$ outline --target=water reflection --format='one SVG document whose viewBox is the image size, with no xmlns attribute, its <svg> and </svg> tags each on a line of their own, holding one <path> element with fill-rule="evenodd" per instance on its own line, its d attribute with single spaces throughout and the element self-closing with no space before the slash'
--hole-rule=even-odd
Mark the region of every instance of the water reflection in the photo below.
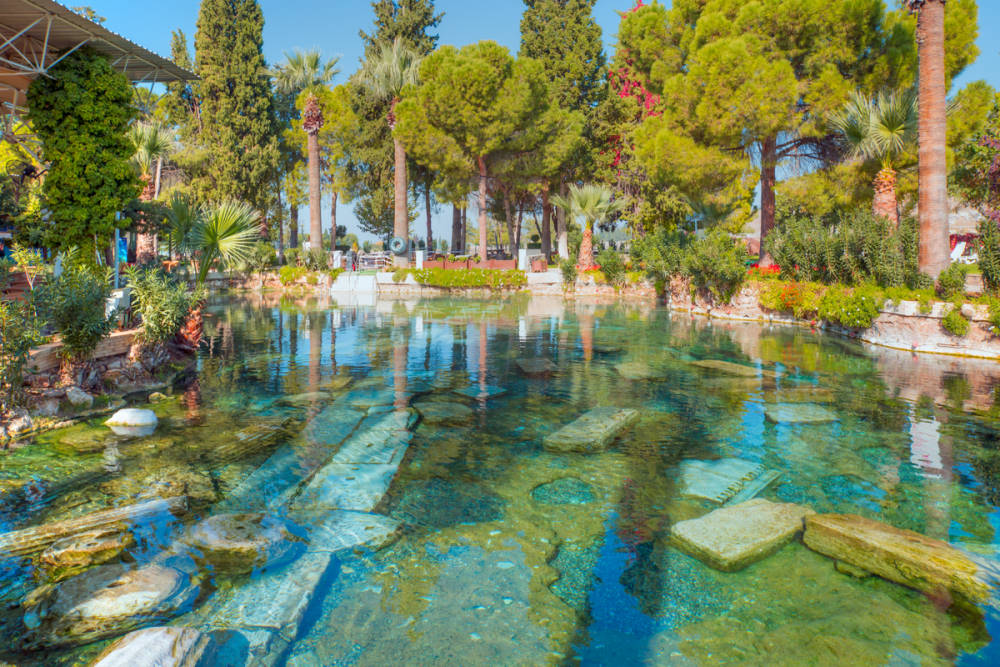
<svg viewBox="0 0 1000 667">
<path fill-rule="evenodd" d="M 923 596 L 876 578 L 855 580 L 797 542 L 739 574 L 718 573 L 670 546 L 670 525 L 706 513 L 713 504 L 683 496 L 677 468 L 682 461 L 739 458 L 781 474 L 763 497 L 809 505 L 820 512 L 852 512 L 943 539 L 986 558 L 996 558 L 1000 470 L 1000 431 L 994 392 L 1000 365 L 972 360 L 920 357 L 793 328 L 691 319 L 645 305 L 603 304 L 519 296 L 482 302 L 458 300 L 380 300 L 373 305 L 338 304 L 328 299 L 256 295 L 211 303 L 197 375 L 175 389 L 170 401 L 159 406 L 162 428 L 146 441 L 110 442 L 97 425 L 83 426 L 0 458 L 0 523 L 12 526 L 60 519 L 133 500 L 154 487 L 198 498 L 198 512 L 254 510 L 323 469 L 338 445 L 365 415 L 416 408 L 442 420 L 419 422 L 388 495 L 376 509 L 407 524 L 401 540 L 379 552 L 344 555 L 337 576 L 317 594 L 317 609 L 288 652 L 289 664 L 540 664 L 565 662 L 679 664 L 825 662 L 830 655 L 850 664 L 999 660 L 996 611 L 961 616 L 937 607 Z M 555 454 L 541 448 L 543 438 L 598 405 L 639 409 L 640 421 L 608 450 L 588 455 Z M 836 414 L 836 421 L 810 426 L 767 419 L 769 405 L 793 401 L 820 405 Z M 175 537 L 168 531 L 133 548 L 130 558 L 149 562 Z M 262 464 L 283 457 L 284 467 L 259 487 L 246 487 Z M 739 375 L 694 366 L 700 360 L 724 361 L 757 370 Z M 518 361 L 547 359 L 556 371 L 528 375 Z M 17 614 L 0 617 L 0 635 L 16 634 Z M 287 425 L 279 438 L 255 439 L 252 433 Z M 57 660 L 78 660 L 86 651 L 58 655 Z M 347 404 L 346 413 L 326 409 L 337 400 Z"/>
</svg>

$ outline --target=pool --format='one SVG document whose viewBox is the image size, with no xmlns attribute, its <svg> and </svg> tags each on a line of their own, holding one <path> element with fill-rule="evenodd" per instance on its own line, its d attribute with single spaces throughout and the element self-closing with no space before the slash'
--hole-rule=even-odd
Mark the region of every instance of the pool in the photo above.
<svg viewBox="0 0 1000 667">
<path fill-rule="evenodd" d="M 194 368 L 160 391 L 168 396 L 150 405 L 161 422 L 152 437 L 116 437 L 97 420 L 41 436 L 34 444 L 0 454 L 0 532 L 88 517 L 111 508 L 154 508 L 112 530 L 128 537 L 102 565 L 54 571 L 38 553 L 0 560 L 0 660 L 20 665 L 87 664 L 117 638 L 142 626 L 191 627 L 211 636 L 219 664 L 353 665 L 728 664 L 998 664 L 1000 620 L 995 602 L 946 610 L 923 594 L 877 577 L 846 573 L 797 539 L 734 573 L 718 570 L 676 548 L 671 527 L 748 495 L 828 513 L 852 513 L 949 542 L 985 563 L 997 562 L 1000 487 L 1000 409 L 993 403 L 1000 365 L 880 349 L 804 329 L 691 318 L 645 303 L 610 305 L 522 295 L 489 299 L 385 299 L 363 306 L 268 295 L 219 298 L 207 308 L 206 343 Z M 139 572 L 170 581 L 160 606 L 98 630 L 62 619 L 70 594 L 88 596 L 111 574 Z M 271 534 L 260 555 L 225 561 L 192 536 L 206 527 Z M 722 459 L 746 472 L 738 483 L 713 469 Z M 217 527 L 233 515 L 259 524 Z M 184 508 L 154 504 L 183 498 Z M 621 428 L 601 430 L 621 415 Z"/>
</svg>

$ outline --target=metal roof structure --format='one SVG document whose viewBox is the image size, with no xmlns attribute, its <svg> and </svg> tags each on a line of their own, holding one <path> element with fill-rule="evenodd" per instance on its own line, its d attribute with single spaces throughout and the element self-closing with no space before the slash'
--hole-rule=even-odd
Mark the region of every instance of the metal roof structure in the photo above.
<svg viewBox="0 0 1000 667">
<path fill-rule="evenodd" d="M 190 80 L 198 77 L 168 60 L 95 23 L 52 0 L 0 0 L 0 127 L 4 139 L 18 144 L 33 153 L 23 132 L 15 135 L 14 129 L 26 110 L 26 91 L 35 78 L 48 75 L 49 70 L 70 54 L 85 45 L 107 56 L 115 69 L 125 74 L 134 84 L 161 83 Z"/>
</svg>

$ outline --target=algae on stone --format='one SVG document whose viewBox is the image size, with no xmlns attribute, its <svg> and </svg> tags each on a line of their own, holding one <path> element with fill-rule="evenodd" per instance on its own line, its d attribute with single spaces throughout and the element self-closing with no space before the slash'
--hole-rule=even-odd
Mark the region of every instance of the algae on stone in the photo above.
<svg viewBox="0 0 1000 667">
<path fill-rule="evenodd" d="M 898 583 L 938 597 L 945 591 L 975 603 L 985 602 L 990 596 L 996 582 L 990 581 L 983 570 L 967 556 L 947 543 L 856 515 L 816 515 L 807 519 L 804 542 L 810 549 Z"/>
<path fill-rule="evenodd" d="M 556 452 L 592 453 L 602 451 L 608 447 L 614 439 L 640 419 L 638 410 L 604 407 L 592 409 L 572 423 L 545 437 L 543 443 L 546 450 Z"/>
<path fill-rule="evenodd" d="M 803 518 L 815 512 L 799 505 L 773 503 L 763 499 L 755 499 L 743 503 L 715 510 L 700 518 L 683 521 L 674 525 L 671 534 L 673 541 L 679 548 L 715 568 L 727 572 L 737 571 L 770 555 L 794 539 L 803 529 Z"/>
</svg>

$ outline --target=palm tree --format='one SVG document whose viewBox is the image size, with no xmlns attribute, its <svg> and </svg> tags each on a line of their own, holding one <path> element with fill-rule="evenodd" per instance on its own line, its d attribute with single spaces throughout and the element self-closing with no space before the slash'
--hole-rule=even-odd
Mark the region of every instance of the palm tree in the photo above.
<svg viewBox="0 0 1000 667">
<path fill-rule="evenodd" d="M 158 178 L 154 180 L 153 170 L 155 164 L 159 170 L 163 160 L 173 148 L 173 139 L 167 130 L 157 123 L 136 123 L 130 127 L 128 136 L 134 150 L 132 161 L 138 172 L 143 183 L 143 189 L 140 195 L 140 200 L 145 202 L 152 201 L 158 194 Z M 142 264 L 154 261 L 158 255 L 157 234 L 144 230 L 137 235 L 137 261 Z M 146 225 L 148 221 L 144 220 L 142 225 Z"/>
<path fill-rule="evenodd" d="M 170 242 L 170 255 L 172 259 L 175 248 L 182 255 L 191 248 L 193 242 L 192 231 L 201 220 L 204 213 L 191 196 L 183 193 L 174 193 L 171 197 L 166 210 L 166 217 Z"/>
<path fill-rule="evenodd" d="M 844 107 L 830 117 L 830 123 L 848 149 L 850 159 L 879 160 L 881 168 L 874 181 L 874 193 L 873 208 L 875 215 L 884 217 L 897 225 L 899 220 L 896 196 L 896 172 L 893 161 L 916 138 L 917 130 L 916 92 L 912 89 L 901 92 L 883 92 L 870 99 L 859 92 L 854 94 Z"/>
<path fill-rule="evenodd" d="M 190 232 L 191 247 L 201 252 L 197 286 L 203 285 L 212 264 L 220 259 L 228 268 L 244 261 L 250 256 L 261 233 L 259 216 L 250 205 L 242 202 L 225 202 L 209 210 L 196 222 Z"/>
<path fill-rule="evenodd" d="M 584 218 L 585 226 L 579 253 L 578 266 L 579 270 L 586 270 L 594 267 L 593 242 L 593 232 L 595 224 L 602 220 L 606 219 L 621 209 L 621 203 L 613 200 L 611 190 L 606 186 L 594 184 L 588 184 L 581 186 L 572 186 L 566 198 L 558 195 L 552 197 L 552 202 L 563 209 L 570 215 L 576 218 Z"/>
<path fill-rule="evenodd" d="M 339 56 L 325 62 L 318 50 L 303 51 L 297 51 L 285 54 L 286 61 L 272 72 L 277 92 L 295 95 L 307 94 L 302 111 L 303 128 L 307 136 L 307 155 L 309 183 L 310 229 L 310 243 L 312 248 L 322 250 L 321 184 L 320 179 L 321 160 L 318 135 L 324 123 L 322 111 L 315 93 L 315 89 L 330 84 L 339 72 L 337 65 Z M 291 216 L 297 219 L 297 210 Z"/>
<path fill-rule="evenodd" d="M 390 102 L 390 110 L 386 116 L 390 131 L 394 130 L 396 122 L 395 109 L 404 86 L 417 84 L 419 80 L 419 66 L 422 59 L 420 55 L 406 47 L 398 37 L 391 45 L 382 45 L 367 63 L 362 71 L 360 81 L 375 97 Z M 406 168 L 406 152 L 399 138 L 393 137 L 394 149 L 394 236 L 406 240 L 409 234 L 409 212 L 407 202 L 408 182 Z M 408 261 L 404 258 L 397 258 L 397 264 L 405 266 Z"/>
<path fill-rule="evenodd" d="M 919 176 L 918 211 L 920 230 L 919 267 L 922 272 L 935 278 L 950 264 L 947 192 L 946 140 L 946 86 L 944 54 L 945 28 L 945 0 L 906 0 L 910 10 L 918 13 L 916 36 L 919 54 L 918 84 L 919 88 L 919 130 L 918 168 Z"/>
</svg>

